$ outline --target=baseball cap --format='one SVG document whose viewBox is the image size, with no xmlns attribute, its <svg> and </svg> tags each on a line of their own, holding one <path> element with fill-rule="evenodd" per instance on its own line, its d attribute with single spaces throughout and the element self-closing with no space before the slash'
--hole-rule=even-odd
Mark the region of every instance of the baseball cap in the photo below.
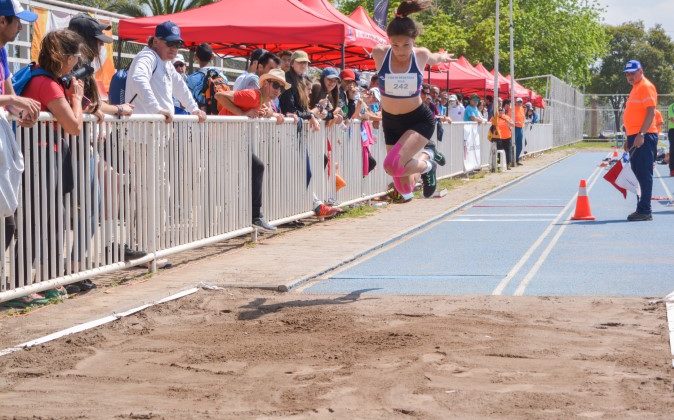
<svg viewBox="0 0 674 420">
<path fill-rule="evenodd" d="M 372 94 L 379 103 L 381 100 L 381 93 L 379 89 L 380 88 L 375 87 L 370 89 L 369 90 L 370 94 Z"/>
<path fill-rule="evenodd" d="M 174 59 L 173 59 L 172 63 L 175 64 L 180 62 L 181 63 L 185 64 L 186 62 L 183 54 L 178 53 Z"/>
<path fill-rule="evenodd" d="M 337 69 L 333 67 L 327 67 L 322 71 L 321 76 L 322 78 L 339 79 L 339 73 Z"/>
<path fill-rule="evenodd" d="M 180 30 L 178 26 L 174 23 L 170 21 L 166 21 L 156 26 L 155 33 L 155 37 L 163 40 L 167 42 L 172 42 L 177 41 L 184 42 L 181 37 Z"/>
<path fill-rule="evenodd" d="M 350 69 L 344 69 L 340 74 L 340 78 L 345 81 L 355 81 L 356 79 L 354 71 Z"/>
<path fill-rule="evenodd" d="M 637 60 L 631 60 L 626 63 L 626 64 L 624 68 L 624 72 L 627 73 L 631 73 L 637 71 L 642 68 L 642 67 L 641 63 Z"/>
<path fill-rule="evenodd" d="M 76 32 L 81 35 L 86 39 L 95 38 L 105 43 L 113 43 L 113 38 L 103 33 L 103 30 L 111 30 L 111 25 L 101 23 L 86 13 L 80 13 L 71 18 L 68 28 Z"/>
<path fill-rule="evenodd" d="M 18 0 L 0 0 L 0 16 L 16 16 L 21 20 L 27 22 L 34 22 L 38 16 L 33 12 L 24 10 L 20 4 Z"/>
<path fill-rule="evenodd" d="M 525 102 L 525 107 L 528 108 L 532 108 L 533 106 L 531 102 L 527 102 L 526 104 Z"/>
<path fill-rule="evenodd" d="M 522 103 L 523 101 L 523 99 L 521 98 L 516 98 L 516 103 Z"/>
<path fill-rule="evenodd" d="M 456 101 L 458 100 L 456 95 L 452 94 L 453 95 L 450 95 L 448 99 L 451 101 Z"/>
<path fill-rule="evenodd" d="M 310 62 L 308 55 L 305 51 L 299 50 L 295 50 L 291 56 L 291 61 L 304 62 Z"/>
<path fill-rule="evenodd" d="M 476 100 L 479 101 L 480 99 L 480 98 L 477 94 L 473 94 L 470 98 L 471 102 L 472 100 Z"/>
</svg>

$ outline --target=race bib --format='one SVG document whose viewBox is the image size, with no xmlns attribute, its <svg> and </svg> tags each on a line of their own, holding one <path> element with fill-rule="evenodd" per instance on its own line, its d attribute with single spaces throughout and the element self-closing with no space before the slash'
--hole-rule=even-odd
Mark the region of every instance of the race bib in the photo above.
<svg viewBox="0 0 674 420">
<path fill-rule="evenodd" d="M 398 97 L 409 97 L 414 96 L 417 92 L 417 73 L 390 73 L 385 75 L 385 90 L 387 95 Z"/>
</svg>

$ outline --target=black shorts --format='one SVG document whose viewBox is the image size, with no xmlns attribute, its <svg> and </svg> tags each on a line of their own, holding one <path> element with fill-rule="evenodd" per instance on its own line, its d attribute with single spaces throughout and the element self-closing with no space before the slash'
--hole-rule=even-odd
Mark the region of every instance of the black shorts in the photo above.
<svg viewBox="0 0 674 420">
<path fill-rule="evenodd" d="M 427 105 L 423 104 L 411 112 L 404 114 L 392 114 L 382 111 L 382 122 L 386 145 L 392 146 L 396 144 L 406 131 L 412 130 L 418 133 L 428 140 L 431 138 L 435 129 L 435 117 L 433 113 Z"/>
</svg>

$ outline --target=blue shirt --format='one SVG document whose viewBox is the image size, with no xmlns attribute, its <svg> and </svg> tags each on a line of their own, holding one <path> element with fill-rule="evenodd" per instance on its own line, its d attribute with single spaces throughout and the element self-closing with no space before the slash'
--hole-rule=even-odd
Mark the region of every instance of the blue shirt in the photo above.
<svg viewBox="0 0 674 420">
<path fill-rule="evenodd" d="M 465 109 L 464 117 L 464 121 L 468 121 L 468 122 L 472 121 L 471 117 L 475 117 L 482 120 L 482 116 L 479 110 L 475 107 L 471 105 L 468 105 Z"/>
<path fill-rule="evenodd" d="M 0 94 L 5 94 L 5 82 L 10 76 L 9 66 L 6 47 L 5 49 L 4 47 L 0 49 Z"/>
</svg>

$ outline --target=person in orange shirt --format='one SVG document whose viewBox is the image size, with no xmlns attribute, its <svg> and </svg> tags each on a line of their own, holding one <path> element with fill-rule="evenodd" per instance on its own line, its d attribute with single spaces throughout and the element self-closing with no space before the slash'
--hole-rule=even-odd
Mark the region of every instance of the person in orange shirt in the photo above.
<svg viewBox="0 0 674 420">
<path fill-rule="evenodd" d="M 512 129 L 514 126 L 510 117 L 510 100 L 505 100 L 503 103 L 503 107 L 501 111 L 500 110 L 497 117 L 497 123 L 498 135 L 492 137 L 492 141 L 495 141 L 497 150 L 504 150 L 505 152 L 508 170 L 512 168 L 511 156 L 510 152 L 511 148 L 512 134 Z M 498 101 L 501 103 L 502 101 L 499 97 Z"/>
<path fill-rule="evenodd" d="M 523 99 L 517 97 L 515 107 L 515 149 L 516 165 L 522 165 L 520 158 L 523 148 L 523 138 L 525 119 L 525 110 L 523 106 Z"/>
<path fill-rule="evenodd" d="M 651 203 L 653 180 L 653 167 L 657 153 L 658 131 L 655 120 L 657 101 L 657 91 L 655 87 L 645 76 L 640 62 L 636 60 L 631 60 L 625 65 L 624 73 L 632 89 L 627 100 L 623 121 L 627 137 L 624 149 L 630 152 L 630 159 L 631 167 L 640 185 L 641 195 L 638 199 L 636 211 L 628 216 L 627 221 L 643 221 L 652 220 Z"/>
<path fill-rule="evenodd" d="M 664 121 L 663 117 L 661 113 L 658 109 L 655 109 L 655 113 L 654 120 L 656 127 L 656 128 L 658 135 L 662 132 Z"/>
</svg>

